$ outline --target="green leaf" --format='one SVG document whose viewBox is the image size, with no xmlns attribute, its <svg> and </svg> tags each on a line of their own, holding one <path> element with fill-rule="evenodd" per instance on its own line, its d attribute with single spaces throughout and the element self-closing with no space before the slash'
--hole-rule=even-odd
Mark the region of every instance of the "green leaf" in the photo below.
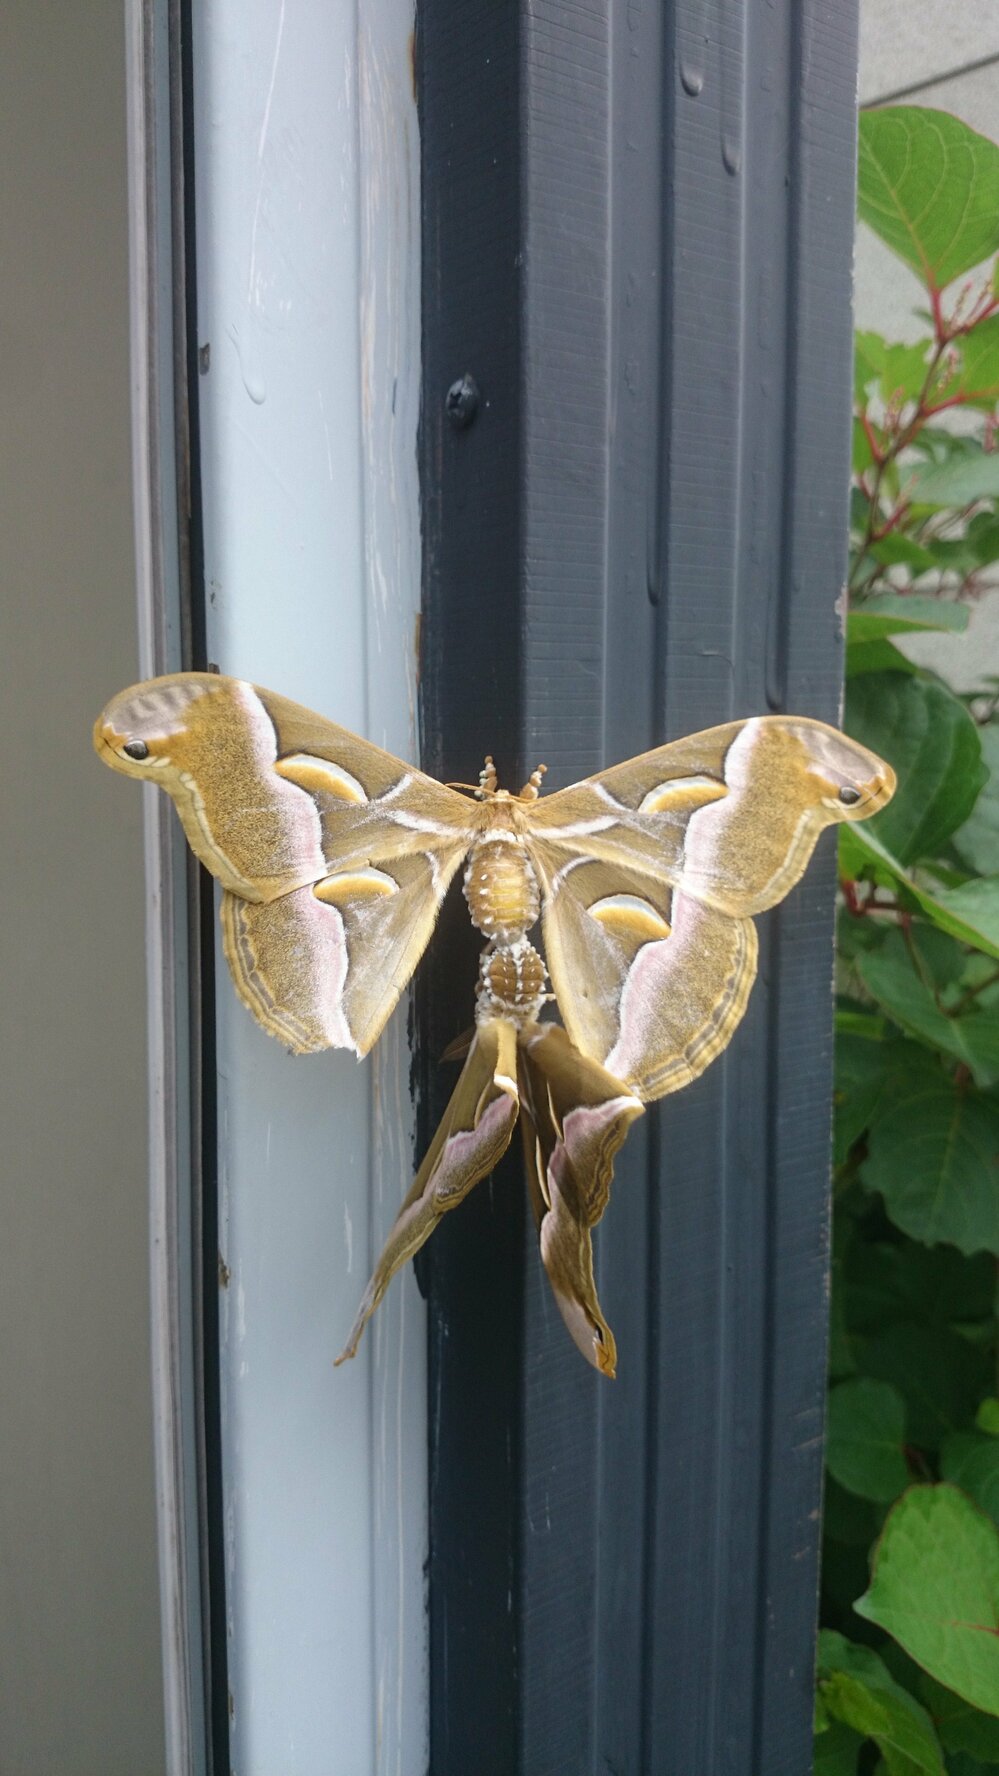
<svg viewBox="0 0 999 1776">
<path fill-rule="evenodd" d="M 992 408 L 999 397 L 999 316 L 993 316 L 977 323 L 968 334 L 962 336 L 955 342 L 961 361 L 957 377 L 944 391 L 947 397 L 960 392 L 967 403 Z"/>
<path fill-rule="evenodd" d="M 861 218 L 931 287 L 941 288 L 977 265 L 999 248 L 999 147 L 947 113 L 926 108 L 899 106 L 861 112 L 859 134 L 858 208 Z"/>
<path fill-rule="evenodd" d="M 999 723 L 990 723 L 979 729 L 982 757 L 989 775 L 967 820 L 953 835 L 952 842 L 961 857 L 978 873 L 985 876 L 999 876 Z"/>
<path fill-rule="evenodd" d="M 999 1254 L 999 1105 L 994 1098 L 944 1087 L 929 1093 L 915 1093 L 876 1117 L 868 1133 L 868 1149 L 860 1174 L 866 1188 L 880 1192 L 891 1220 L 911 1236 L 926 1243 L 947 1242 L 966 1254 L 987 1251 Z"/>
<path fill-rule="evenodd" d="M 985 778 L 978 729 L 962 703 L 937 681 L 886 673 L 864 677 L 848 685 L 845 727 L 852 736 L 892 763 L 899 779 L 894 799 L 869 822 L 868 830 L 903 864 L 935 854 L 950 834 L 968 818 Z"/>
<path fill-rule="evenodd" d="M 999 1437 L 999 1399 L 991 1395 L 980 1403 L 976 1416 L 976 1423 L 977 1427 L 991 1437 Z"/>
<path fill-rule="evenodd" d="M 986 1713 L 999 1714 L 999 1536 L 993 1523 L 954 1486 L 912 1487 L 890 1511 L 876 1551 L 871 1586 L 855 1605 L 857 1612 L 889 1633 L 931 1676 Z"/>
<path fill-rule="evenodd" d="M 906 1322 L 898 1320 L 874 1336 L 854 1339 L 859 1368 L 876 1378 L 890 1381 L 906 1401 L 908 1441 L 924 1452 L 933 1452 L 951 1433 L 964 1428 L 973 1420 L 976 1404 L 989 1384 L 989 1355 L 946 1327 L 923 1320 Z"/>
<path fill-rule="evenodd" d="M 941 1471 L 943 1478 L 960 1487 L 999 1527 L 999 1442 L 995 1438 L 971 1433 L 956 1433 L 945 1441 L 941 1449 Z"/>
<path fill-rule="evenodd" d="M 856 405 L 861 408 L 865 407 L 867 394 L 872 384 L 879 382 L 884 366 L 888 342 L 880 335 L 872 331 L 856 331 L 854 338 L 854 388 Z"/>
<path fill-rule="evenodd" d="M 918 675 L 920 668 L 904 656 L 888 641 L 880 640 L 847 644 L 845 660 L 845 675 L 848 679 L 869 673 L 894 671 L 913 676 Z"/>
<path fill-rule="evenodd" d="M 930 985 L 918 973 L 899 933 L 892 932 L 881 949 L 859 956 L 855 964 L 863 983 L 876 1002 L 906 1033 L 945 1052 L 969 1068 L 977 1084 L 985 1089 L 999 1080 L 999 1020 L 974 1003 L 962 1016 L 950 1015 L 940 1007 Z"/>
<path fill-rule="evenodd" d="M 999 497 L 999 452 L 987 451 L 966 441 L 966 448 L 950 462 L 918 469 L 906 488 L 912 503 L 940 508 L 949 507 L 961 508 L 979 501 Z"/>
<path fill-rule="evenodd" d="M 818 1648 L 818 1694 L 828 1716 L 844 1723 L 876 1743 L 892 1776 L 944 1776 L 943 1754 L 927 1710 L 893 1678 L 877 1652 L 826 1629 L 820 1633 Z"/>
<path fill-rule="evenodd" d="M 813 1753 L 812 1776 L 856 1776 L 858 1754 L 863 1741 L 862 1737 L 842 1722 L 835 1721 L 824 1731 L 816 1734 Z"/>
<path fill-rule="evenodd" d="M 853 474 L 859 477 L 873 464 L 873 454 L 870 441 L 866 430 L 859 419 L 854 417 L 852 431 L 851 466 Z"/>
<path fill-rule="evenodd" d="M 970 940 L 993 953 L 999 948 L 999 876 L 990 876 L 971 881 L 957 887 L 937 890 L 935 898 L 937 905 L 953 922 L 947 927 L 959 935 L 958 928 L 977 933 L 977 938 Z"/>
<path fill-rule="evenodd" d="M 937 630 L 959 632 L 967 628 L 968 612 L 966 606 L 945 602 L 935 597 L 898 594 L 885 594 L 868 598 L 849 612 L 847 627 L 847 642 L 868 641 L 898 633 L 912 633 Z M 929 566 L 933 567 L 933 557 L 925 550 L 919 550 L 919 554 L 927 556 Z M 909 542 L 900 537 L 897 542 Z"/>
<path fill-rule="evenodd" d="M 903 565 L 912 568 L 914 576 L 930 571 L 938 565 L 934 551 L 897 530 L 893 530 L 869 545 L 869 552 L 877 561 L 886 566 Z M 861 611 L 868 610 L 871 600 L 867 599 L 856 608 Z M 937 601 L 931 600 L 926 601 L 932 605 Z"/>
<path fill-rule="evenodd" d="M 837 1027 L 835 1056 L 834 1127 L 834 1165 L 843 1164 L 851 1148 L 869 1125 L 883 1088 L 883 1077 L 880 1052 L 865 1035 L 850 1034 Z"/>
<path fill-rule="evenodd" d="M 996 914 L 996 889 L 968 898 L 962 889 L 932 889 L 912 878 L 870 830 L 869 822 L 867 828 L 844 824 L 839 831 L 839 866 L 842 879 L 853 881 L 864 875 L 893 884 L 903 905 L 923 912 L 938 927 L 990 956 L 999 958 L 999 919 Z M 979 888 L 981 883 L 965 885 Z"/>
<path fill-rule="evenodd" d="M 915 343 L 891 343 L 886 346 L 881 381 L 881 392 L 885 402 L 916 400 L 921 395 L 927 380 L 929 353 L 933 345 L 932 339 L 926 338 Z"/>
<path fill-rule="evenodd" d="M 989 1254 L 983 1253 L 970 1260 L 950 1246 L 927 1247 L 915 1241 L 856 1237 L 847 1245 L 836 1274 L 840 1286 L 833 1291 L 844 1297 L 844 1315 L 848 1333 L 878 1333 L 895 1321 L 918 1318 L 926 1325 L 946 1326 L 981 1321 L 992 1331 L 996 1265 Z M 885 1089 L 892 1091 L 890 1079 Z"/>
<path fill-rule="evenodd" d="M 984 1714 L 922 1671 L 919 1677 L 919 1695 L 930 1714 L 940 1739 L 948 1751 L 963 1752 L 989 1763 L 999 1762 L 999 1721 L 994 1716 Z"/>
<path fill-rule="evenodd" d="M 902 1451 L 905 1438 L 905 1408 L 903 1399 L 890 1384 L 862 1377 L 844 1381 L 829 1391 L 826 1460 L 830 1474 L 848 1491 L 876 1502 L 887 1502 L 898 1496 L 908 1483 L 909 1473 Z"/>
</svg>

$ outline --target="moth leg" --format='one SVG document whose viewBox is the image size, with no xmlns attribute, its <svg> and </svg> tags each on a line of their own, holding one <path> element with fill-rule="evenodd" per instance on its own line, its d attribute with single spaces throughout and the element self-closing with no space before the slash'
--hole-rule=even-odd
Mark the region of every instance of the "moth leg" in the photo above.
<svg viewBox="0 0 999 1776">
<path fill-rule="evenodd" d="M 343 1351 L 335 1360 L 338 1365 L 355 1354 L 363 1329 L 381 1300 L 391 1280 L 404 1263 L 420 1249 L 445 1213 L 458 1206 L 482 1178 L 492 1171 L 509 1144 L 520 1106 L 516 1080 L 516 1032 L 512 1024 L 492 1019 L 477 1028 L 465 1065 L 440 1125 L 393 1226 L 366 1289 Z"/>
</svg>

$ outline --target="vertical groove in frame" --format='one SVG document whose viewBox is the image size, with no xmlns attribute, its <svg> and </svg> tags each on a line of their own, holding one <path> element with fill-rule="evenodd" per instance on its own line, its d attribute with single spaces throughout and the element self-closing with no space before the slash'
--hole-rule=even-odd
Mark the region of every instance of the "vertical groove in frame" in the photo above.
<svg viewBox="0 0 999 1776">
<path fill-rule="evenodd" d="M 226 1609 L 220 1407 L 217 1079 L 215 1043 L 214 894 L 210 876 L 190 858 L 188 868 L 191 947 L 191 1057 L 193 1214 L 192 1260 L 198 1285 L 195 1294 L 194 1357 L 197 1386 L 197 1437 L 207 1755 L 209 1776 L 227 1776 L 230 1765 L 227 1613 Z M 202 671 L 211 668 L 207 657 L 199 423 L 192 10 L 191 0 L 170 0 L 173 74 L 172 115 L 175 133 L 174 232 L 178 258 L 174 288 L 177 379 L 178 479 L 187 502 L 181 521 L 187 542 L 185 559 L 188 619 L 186 665 Z"/>
<path fill-rule="evenodd" d="M 168 1776 L 203 1776 L 207 1769 L 199 1491 L 197 1471 L 198 1416 L 192 1322 L 197 1319 L 197 1265 L 192 1249 L 192 1135 L 197 1122 L 197 1091 L 191 1068 L 198 1037 L 197 1015 L 188 1017 L 185 990 L 192 982 L 191 918 L 185 891 L 188 875 L 184 848 L 168 810 L 155 793 L 145 799 L 150 1127 L 150 1263 L 152 1370 L 162 1611 L 166 1756 Z M 184 387 L 177 379 L 177 279 L 182 275 L 176 230 L 176 190 L 179 144 L 175 126 L 176 40 L 171 0 L 130 0 L 126 9 L 133 475 L 140 670 L 147 677 L 188 665 L 187 505 L 182 461 L 186 428 Z"/>
<path fill-rule="evenodd" d="M 420 714 L 423 766 L 441 779 L 474 780 L 485 749 L 494 752 L 504 782 L 524 780 L 521 566 L 520 24 L 517 7 L 471 0 L 458 12 L 451 0 L 422 0 L 417 17 L 417 74 L 421 143 L 423 368 L 420 442 L 423 542 Z M 435 1232 L 417 1269 L 429 1285 L 430 1548 L 429 1552 L 430 1744 L 433 1776 L 513 1776 L 519 1768 L 521 1378 L 524 1209 L 519 1154 L 507 1158 Z M 456 885 L 442 912 L 438 933 L 418 983 L 421 1152 L 425 1150 L 455 1080 L 437 1057 L 469 1023 L 478 948 Z M 479 403 L 471 425 L 456 429 L 444 414 L 447 389 L 467 373 L 479 387 Z"/>
</svg>

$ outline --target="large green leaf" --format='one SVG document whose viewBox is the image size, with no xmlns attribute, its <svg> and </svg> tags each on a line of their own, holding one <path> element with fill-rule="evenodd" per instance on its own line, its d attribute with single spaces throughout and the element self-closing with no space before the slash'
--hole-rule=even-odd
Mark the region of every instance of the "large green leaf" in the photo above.
<svg viewBox="0 0 999 1776">
<path fill-rule="evenodd" d="M 870 597 L 850 611 L 847 626 L 847 642 L 869 641 L 898 633 L 914 633 L 937 630 L 959 632 L 967 628 L 968 612 L 965 606 L 940 600 L 931 596 L 886 594 Z M 928 565 L 933 567 L 933 558 L 928 551 L 921 551 L 928 559 Z"/>
<path fill-rule="evenodd" d="M 999 316 L 993 316 L 980 322 L 956 341 L 960 362 L 956 383 L 949 384 L 946 392 L 949 397 L 960 391 L 966 402 L 991 408 L 999 396 Z"/>
<path fill-rule="evenodd" d="M 994 1715 L 986 1715 L 923 1672 L 919 1676 L 918 1693 L 930 1714 L 941 1742 L 948 1751 L 962 1752 L 983 1760 L 986 1764 L 999 1763 L 999 1721 Z"/>
<path fill-rule="evenodd" d="M 834 1165 L 843 1165 L 851 1148 L 868 1127 L 883 1088 L 882 1043 L 837 1028 L 835 1055 L 834 1128 Z"/>
<path fill-rule="evenodd" d="M 962 452 L 946 462 L 917 469 L 907 485 L 910 499 L 914 505 L 962 508 L 980 500 L 999 498 L 999 452 L 985 450 L 967 440 Z"/>
<path fill-rule="evenodd" d="M 877 1547 L 870 1588 L 855 1604 L 857 1612 L 889 1633 L 930 1675 L 984 1712 L 999 1715 L 999 1535 L 994 1524 L 956 1487 L 946 1484 L 910 1488 L 891 1510 Z"/>
<path fill-rule="evenodd" d="M 968 819 L 953 835 L 954 847 L 971 868 L 982 876 L 999 876 L 999 723 L 991 723 L 979 729 L 983 761 L 989 774 Z"/>
<path fill-rule="evenodd" d="M 944 1086 L 930 1093 L 915 1092 L 875 1118 L 868 1134 L 868 1150 L 860 1172 L 865 1186 L 880 1193 L 891 1221 L 913 1237 L 926 1243 L 947 1242 L 966 1254 L 987 1251 L 999 1254 L 999 1102 L 993 1097 Z"/>
<path fill-rule="evenodd" d="M 988 878 L 957 889 L 929 888 L 925 882 L 917 882 L 880 842 L 867 826 L 842 825 L 839 836 L 839 860 L 841 876 L 848 881 L 866 874 L 895 888 L 903 906 L 923 912 L 940 929 L 994 957 L 999 958 L 999 877 Z M 978 891 L 969 896 L 968 888 Z"/>
<path fill-rule="evenodd" d="M 887 673 L 862 676 L 848 685 L 845 726 L 850 734 L 892 763 L 899 781 L 893 801 L 870 821 L 870 831 L 903 864 L 935 855 L 947 838 L 969 816 L 985 778 L 978 729 L 964 705 L 942 685 L 932 680 Z"/>
<path fill-rule="evenodd" d="M 946 1440 L 941 1449 L 941 1470 L 943 1477 L 960 1487 L 986 1512 L 999 1527 L 999 1442 L 993 1437 L 969 1432 L 956 1434 Z M 999 1746 L 999 1726 L 996 1733 Z"/>
<path fill-rule="evenodd" d="M 921 976 L 906 950 L 899 933 L 892 932 L 888 941 L 878 950 L 859 956 L 855 965 L 863 983 L 881 1008 L 908 1034 L 939 1049 L 966 1065 L 979 1085 L 986 1088 L 999 1080 L 999 1020 L 975 1003 L 962 1015 L 950 1015 L 941 1007 L 930 984 Z"/>
<path fill-rule="evenodd" d="M 818 1696 L 827 1715 L 877 1743 L 891 1776 L 945 1776 L 941 1747 L 927 1710 L 891 1676 L 883 1660 L 872 1648 L 851 1642 L 842 1635 L 825 1629 L 818 1638 Z"/>
<path fill-rule="evenodd" d="M 902 1451 L 905 1438 L 905 1404 L 900 1394 L 888 1383 L 864 1377 L 844 1381 L 831 1389 L 828 1404 L 826 1461 L 830 1472 L 840 1485 L 859 1496 L 877 1502 L 887 1502 L 898 1496 L 908 1483 L 909 1473 Z"/>
<path fill-rule="evenodd" d="M 938 564 L 934 549 L 917 542 L 911 537 L 898 531 L 891 531 L 876 541 L 869 544 L 869 554 L 882 565 L 891 566 L 902 565 L 912 569 L 914 577 L 936 568 Z M 863 612 L 870 608 L 871 599 L 867 599 L 857 608 Z M 928 600 L 931 605 L 938 601 Z M 939 626 L 931 623 L 930 628 Z"/>
<path fill-rule="evenodd" d="M 872 1336 L 853 1338 L 859 1366 L 864 1373 L 891 1382 L 906 1401 L 907 1441 L 926 1453 L 935 1451 L 951 1433 L 964 1429 L 973 1421 L 976 1405 L 989 1385 L 990 1355 L 947 1327 L 924 1320 L 896 1321 Z"/>
<path fill-rule="evenodd" d="M 867 642 L 847 643 L 845 658 L 845 675 L 847 679 L 870 673 L 898 672 L 913 676 L 918 674 L 920 669 L 903 655 L 887 639 L 877 639 Z"/>
<path fill-rule="evenodd" d="M 840 1721 L 834 1721 L 824 1730 L 816 1733 L 813 1753 L 812 1776 L 856 1776 L 858 1755 L 864 1738 Z"/>
<path fill-rule="evenodd" d="M 968 1259 L 947 1244 L 929 1247 L 914 1241 L 872 1237 L 868 1234 L 848 1241 L 836 1274 L 848 1333 L 876 1334 L 894 1321 L 920 1318 L 925 1324 L 946 1327 L 983 1321 L 991 1331 L 995 1292 L 995 1264 L 988 1252 Z"/>
<path fill-rule="evenodd" d="M 899 106 L 861 112 L 859 135 L 858 206 L 860 217 L 930 286 L 941 288 L 999 249 L 999 147 L 947 113 L 926 108 Z"/>
</svg>

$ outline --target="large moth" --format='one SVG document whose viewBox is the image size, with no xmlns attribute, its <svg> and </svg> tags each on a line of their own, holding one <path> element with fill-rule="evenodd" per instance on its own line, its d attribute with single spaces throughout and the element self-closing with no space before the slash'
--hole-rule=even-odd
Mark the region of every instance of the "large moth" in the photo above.
<svg viewBox="0 0 999 1776">
<path fill-rule="evenodd" d="M 540 765 L 518 794 L 500 788 L 489 757 L 473 795 L 440 783 L 333 723 L 272 692 L 228 676 L 188 673 L 150 680 L 114 697 L 94 726 L 96 751 L 117 772 L 159 783 L 172 796 L 193 851 L 221 883 L 224 948 L 238 993 L 263 1027 L 298 1054 L 341 1046 L 363 1057 L 376 1041 L 429 940 L 445 892 L 462 863 L 468 912 L 483 937 L 473 1036 L 457 1086 L 370 1280 L 342 1357 L 350 1356 L 394 1273 L 497 1161 L 520 1123 L 542 1259 L 567 1328 L 588 1362 L 613 1375 L 616 1349 L 594 1286 L 591 1233 L 607 1202 L 615 1153 L 644 1104 L 691 1083 L 726 1046 L 746 1007 L 756 968 L 755 916 L 782 899 L 802 875 L 822 827 L 867 817 L 888 802 L 896 782 L 889 766 L 830 726 L 794 715 L 750 718 L 678 740 L 542 798 Z M 546 963 L 526 935 L 541 916 Z M 565 1028 L 542 1017 L 553 996 Z"/>
</svg>

